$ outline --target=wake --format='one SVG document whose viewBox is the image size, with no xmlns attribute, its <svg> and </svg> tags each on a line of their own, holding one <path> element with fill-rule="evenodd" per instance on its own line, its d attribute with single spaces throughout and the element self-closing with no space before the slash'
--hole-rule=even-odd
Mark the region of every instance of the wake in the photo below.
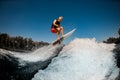
<svg viewBox="0 0 120 80">
<path fill-rule="evenodd" d="M 79 38 L 75 39 L 63 48 L 63 50 L 59 53 L 58 57 L 53 58 L 52 61 L 45 70 L 39 70 L 39 71 L 34 77 L 32 80 L 115 80 L 115 79 L 118 75 L 119 74 L 119 70 L 116 66 L 114 55 L 115 54 L 111 51 L 115 48 L 115 45 L 113 44 L 98 43 L 95 39 L 77 39 Z"/>
<path fill-rule="evenodd" d="M 19 58 L 20 59 L 24 61 L 31 62 L 44 61 L 59 54 L 59 53 L 62 49 L 64 45 L 60 44 L 62 45 L 57 45 L 53 47 L 52 45 L 46 46 L 43 47 L 38 49 L 33 52 L 29 53 L 14 53 L 14 56 Z"/>
</svg>

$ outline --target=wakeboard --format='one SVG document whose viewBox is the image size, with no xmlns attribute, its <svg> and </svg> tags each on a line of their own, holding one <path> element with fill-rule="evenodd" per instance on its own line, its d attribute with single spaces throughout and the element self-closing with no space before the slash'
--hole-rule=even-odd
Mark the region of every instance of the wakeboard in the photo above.
<svg viewBox="0 0 120 80">
<path fill-rule="evenodd" d="M 54 41 L 53 41 L 52 45 L 61 44 L 61 42 L 65 39 L 69 37 L 73 34 L 76 29 L 74 29 L 65 34 L 61 37 L 60 37 L 59 41 L 58 39 Z"/>
</svg>

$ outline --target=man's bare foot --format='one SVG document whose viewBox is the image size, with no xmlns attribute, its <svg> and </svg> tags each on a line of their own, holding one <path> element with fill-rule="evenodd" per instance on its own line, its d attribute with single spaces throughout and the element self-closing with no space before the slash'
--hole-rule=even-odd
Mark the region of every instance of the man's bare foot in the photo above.
<svg viewBox="0 0 120 80">
<path fill-rule="evenodd" d="M 61 44 L 61 40 L 59 40 L 59 44 Z"/>
</svg>

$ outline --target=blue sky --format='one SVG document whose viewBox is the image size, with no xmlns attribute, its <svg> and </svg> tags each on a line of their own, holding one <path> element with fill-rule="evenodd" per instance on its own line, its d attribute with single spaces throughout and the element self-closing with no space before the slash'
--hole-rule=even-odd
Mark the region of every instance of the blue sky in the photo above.
<svg viewBox="0 0 120 80">
<path fill-rule="evenodd" d="M 64 18 L 61 24 L 64 28 L 65 33 L 75 28 L 77 29 L 75 32 L 69 39 L 65 40 L 65 42 L 68 42 L 73 39 L 78 37 L 79 38 L 96 38 L 97 41 L 101 41 L 106 39 L 109 37 L 116 36 L 117 38 L 118 34 L 117 31 L 120 26 L 120 0 L 1 0 L 0 3 L 0 32 L 5 32 L 11 35 L 12 36 L 17 36 L 19 35 L 25 37 L 31 38 L 36 41 L 42 41 L 51 42 L 56 39 L 56 35 L 52 34 L 50 31 L 51 25 L 53 20 L 57 18 L 59 16 L 63 16 Z"/>
</svg>

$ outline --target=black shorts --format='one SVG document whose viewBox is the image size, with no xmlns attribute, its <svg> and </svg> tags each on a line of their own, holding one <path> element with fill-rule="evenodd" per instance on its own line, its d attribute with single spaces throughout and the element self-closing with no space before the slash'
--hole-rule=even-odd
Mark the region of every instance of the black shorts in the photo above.
<svg viewBox="0 0 120 80">
<path fill-rule="evenodd" d="M 56 26 L 52 25 L 51 28 L 58 28 L 60 27 Z"/>
</svg>

